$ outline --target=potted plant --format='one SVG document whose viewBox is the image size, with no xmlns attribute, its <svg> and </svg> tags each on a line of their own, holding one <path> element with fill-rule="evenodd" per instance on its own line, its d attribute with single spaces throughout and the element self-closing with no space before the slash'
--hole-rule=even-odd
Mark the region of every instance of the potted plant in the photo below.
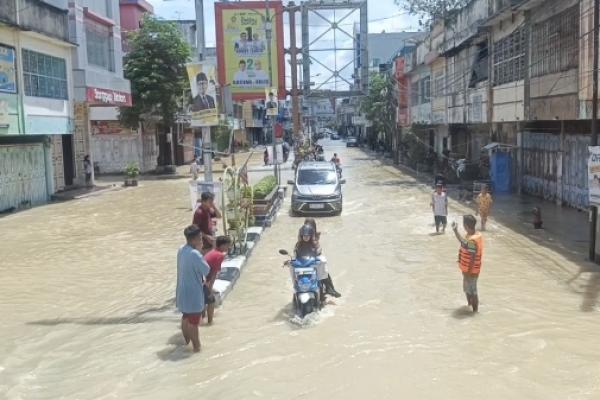
<svg viewBox="0 0 600 400">
<path fill-rule="evenodd" d="M 136 186 L 138 185 L 137 176 L 139 175 L 140 171 L 137 163 L 132 162 L 128 164 L 125 170 L 126 176 L 125 182 L 125 186 Z"/>
</svg>

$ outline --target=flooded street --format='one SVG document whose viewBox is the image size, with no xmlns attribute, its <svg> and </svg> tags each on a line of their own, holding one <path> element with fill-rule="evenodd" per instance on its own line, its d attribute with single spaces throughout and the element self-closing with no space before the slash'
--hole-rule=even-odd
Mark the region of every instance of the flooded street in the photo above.
<svg viewBox="0 0 600 400">
<path fill-rule="evenodd" d="M 344 189 L 343 216 L 317 219 L 322 244 L 335 285 L 344 296 L 302 325 L 291 322 L 291 283 L 278 248 L 292 249 L 302 219 L 288 216 L 289 196 L 273 226 L 266 231 L 235 288 L 217 313 L 214 326 L 201 328 L 202 351 L 198 356 L 180 345 L 179 316 L 174 307 L 176 250 L 183 241 L 182 230 L 191 220 L 186 180 L 144 181 L 139 188 L 115 191 L 81 200 L 40 207 L 0 219 L 0 383 L 0 399 L 292 399 L 432 399 L 461 400 L 476 396 L 488 399 L 592 400 L 600 398 L 600 327 L 597 303 L 600 279 L 590 274 L 576 275 L 583 263 L 540 245 L 493 219 L 484 237 L 486 245 L 479 287 L 481 302 L 480 314 L 473 317 L 465 308 L 461 276 L 456 263 L 458 244 L 452 233 L 434 237 L 430 206 L 430 188 L 356 149 L 346 149 L 343 142 L 328 142 L 325 149 L 329 158 L 334 150 L 340 154 L 348 182 Z M 451 201 L 449 221 L 458 220 L 468 209 Z"/>
</svg>

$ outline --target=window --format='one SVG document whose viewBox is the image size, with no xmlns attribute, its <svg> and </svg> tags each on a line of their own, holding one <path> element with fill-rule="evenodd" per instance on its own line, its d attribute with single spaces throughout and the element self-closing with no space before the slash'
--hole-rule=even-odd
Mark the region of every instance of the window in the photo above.
<svg viewBox="0 0 600 400">
<path fill-rule="evenodd" d="M 421 91 L 420 100 L 421 100 L 421 104 L 429 103 L 431 98 L 431 80 L 430 76 L 428 76 L 420 80 Z"/>
<path fill-rule="evenodd" d="M 66 64 L 64 59 L 51 56 L 24 49 L 22 52 L 23 56 L 23 68 L 25 95 L 29 96 L 50 98 L 57 99 L 68 99 L 68 92 L 66 68 Z"/>
<path fill-rule="evenodd" d="M 493 61 L 494 67 L 494 86 L 500 85 L 524 79 L 525 73 L 525 56 L 526 32 L 524 27 L 516 30 L 508 36 L 494 43 Z"/>
<path fill-rule="evenodd" d="M 114 47 L 112 31 L 111 27 L 103 25 L 99 23 L 89 20 L 85 21 L 86 40 L 88 63 L 95 66 L 111 71 L 114 71 Z"/>
<path fill-rule="evenodd" d="M 535 77 L 569 70 L 578 66 L 579 48 L 578 40 L 579 38 L 579 6 L 575 6 L 540 23 L 533 26 L 532 31 L 532 42 L 536 44 L 532 48 L 532 57 L 531 72 L 533 77 Z"/>
<path fill-rule="evenodd" d="M 475 88 L 477 83 L 484 81 L 488 79 L 488 48 L 487 43 L 480 43 L 477 47 L 477 54 L 473 62 L 469 87 L 471 88 Z"/>
<path fill-rule="evenodd" d="M 439 72 L 435 74 L 434 87 L 434 96 L 436 97 L 440 97 L 444 96 L 444 91 L 445 93 L 444 86 L 445 76 L 443 72 Z"/>
<path fill-rule="evenodd" d="M 411 106 L 415 106 L 419 104 L 419 81 L 411 83 Z"/>
</svg>

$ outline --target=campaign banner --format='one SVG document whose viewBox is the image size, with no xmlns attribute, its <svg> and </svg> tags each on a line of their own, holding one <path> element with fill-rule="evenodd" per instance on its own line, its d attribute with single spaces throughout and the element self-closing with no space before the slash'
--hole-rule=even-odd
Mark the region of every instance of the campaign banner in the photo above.
<svg viewBox="0 0 600 400">
<path fill-rule="evenodd" d="M 17 93 L 16 57 L 14 48 L 2 45 L 0 45 L 0 92 L 9 93 L 13 94 Z"/>
<path fill-rule="evenodd" d="M 190 84 L 192 99 L 189 106 L 189 112 L 191 116 L 191 127 L 197 127 L 214 126 L 218 125 L 219 119 L 216 92 L 215 67 L 212 63 L 203 62 L 201 63 L 192 63 L 186 64 L 186 67 Z"/>
<path fill-rule="evenodd" d="M 270 117 L 274 117 L 278 116 L 278 100 L 276 95 L 277 91 L 275 88 L 265 88 L 265 99 L 266 115 Z"/>
<path fill-rule="evenodd" d="M 600 146 L 589 146 L 588 171 L 588 180 L 589 200 L 590 204 L 596 205 L 600 205 Z"/>
<path fill-rule="evenodd" d="M 229 85 L 234 100 L 246 100 L 263 98 L 265 90 L 274 87 L 276 92 L 284 89 L 284 71 L 285 73 L 283 46 L 283 4 L 279 1 L 269 2 L 268 15 L 265 2 L 255 1 L 246 1 L 242 2 L 221 2 L 215 3 L 215 11 L 218 49 L 217 54 L 219 70 L 219 81 L 222 86 Z M 269 69 L 268 35 L 270 31 L 271 35 L 270 42 L 271 48 L 271 64 Z"/>
</svg>

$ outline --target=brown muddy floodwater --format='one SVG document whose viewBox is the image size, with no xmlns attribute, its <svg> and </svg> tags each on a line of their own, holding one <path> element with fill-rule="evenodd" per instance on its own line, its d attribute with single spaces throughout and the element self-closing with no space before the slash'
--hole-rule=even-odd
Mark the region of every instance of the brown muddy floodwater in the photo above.
<svg viewBox="0 0 600 400">
<path fill-rule="evenodd" d="M 292 249 L 301 219 L 289 217 L 286 203 L 273 227 L 267 230 L 235 288 L 217 314 L 214 326 L 201 328 L 202 352 L 196 356 L 182 346 L 174 302 L 176 250 L 183 240 L 182 229 L 191 220 L 186 180 L 142 182 L 142 187 L 112 192 L 82 200 L 45 206 L 0 219 L 0 399 L 307 399 L 385 399 L 592 400 L 600 398 L 600 322 L 596 302 L 600 288 L 600 278 L 593 274 L 576 275 L 583 262 L 536 243 L 492 219 L 487 234 L 483 268 L 480 280 L 481 313 L 474 317 L 466 311 L 459 272 L 456 266 L 457 242 L 451 234 L 432 236 L 432 218 L 429 206 L 429 188 L 357 150 L 327 143 L 326 153 L 340 152 L 345 168 L 344 214 L 340 217 L 318 219 L 322 242 L 336 286 L 344 295 L 319 314 L 302 321 L 292 318 L 290 276 L 282 267 L 278 248 Z M 458 220 L 467 209 L 452 202 L 450 220 Z"/>
</svg>

